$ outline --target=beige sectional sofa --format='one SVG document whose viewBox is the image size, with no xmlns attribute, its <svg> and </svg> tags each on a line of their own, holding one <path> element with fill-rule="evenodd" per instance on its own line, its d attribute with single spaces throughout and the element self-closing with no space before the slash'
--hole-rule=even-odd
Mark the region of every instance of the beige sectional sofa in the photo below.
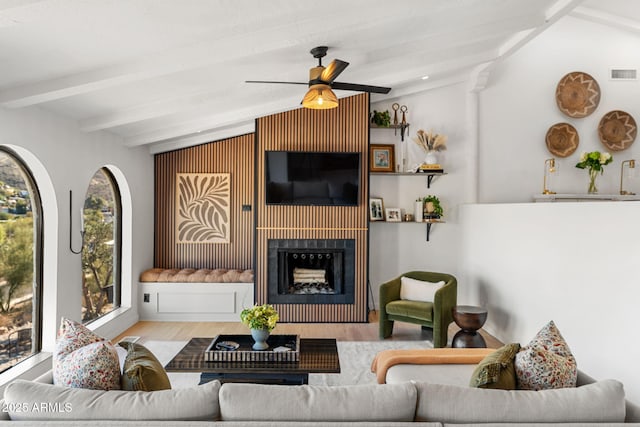
<svg viewBox="0 0 640 427">
<path fill-rule="evenodd" d="M 190 388 L 149 392 L 101 391 L 60 387 L 48 383 L 18 380 L 6 386 L 0 424 L 31 426 L 125 426 L 130 425 L 153 426 L 284 426 L 376 426 L 521 425 L 525 426 L 580 425 L 599 426 L 632 425 L 623 423 L 633 421 L 640 427 L 640 419 L 628 419 L 622 383 L 614 380 L 600 381 L 574 388 L 542 391 L 510 391 L 481 389 L 420 381 L 358 386 L 288 386 L 229 383 L 222 385 L 216 381 Z"/>
</svg>

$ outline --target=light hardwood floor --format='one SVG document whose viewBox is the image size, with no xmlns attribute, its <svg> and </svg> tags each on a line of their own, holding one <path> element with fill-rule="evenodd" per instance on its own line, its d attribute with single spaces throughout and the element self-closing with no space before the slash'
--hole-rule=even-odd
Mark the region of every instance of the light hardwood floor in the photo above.
<svg viewBox="0 0 640 427">
<path fill-rule="evenodd" d="M 124 332 L 114 340 L 116 342 L 124 336 L 140 336 L 143 342 L 147 340 L 187 340 L 194 337 L 211 337 L 221 334 L 248 334 L 247 328 L 239 322 L 173 322 L 141 321 Z M 372 312 L 369 317 L 370 323 L 279 323 L 272 333 L 279 334 L 293 334 L 305 338 L 335 338 L 339 341 L 378 341 L 378 331 L 377 312 Z M 431 331 L 423 331 L 420 326 L 397 321 L 394 326 L 394 334 L 387 340 L 410 341 L 431 340 Z M 503 344 L 494 337 L 482 330 L 480 332 L 484 338 L 489 348 L 498 348 Z M 453 322 L 449 328 L 449 342 L 459 329 Z"/>
</svg>

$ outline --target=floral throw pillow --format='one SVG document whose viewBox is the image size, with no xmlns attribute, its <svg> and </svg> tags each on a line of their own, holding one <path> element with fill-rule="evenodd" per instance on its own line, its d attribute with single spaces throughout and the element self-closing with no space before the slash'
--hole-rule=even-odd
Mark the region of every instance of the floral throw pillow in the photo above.
<svg viewBox="0 0 640 427">
<path fill-rule="evenodd" d="M 118 356 L 114 346 L 108 341 L 94 333 L 83 325 L 63 317 L 56 341 L 53 359 L 53 379 L 55 385 L 80 388 L 103 390 L 120 389 L 120 366 Z"/>
<path fill-rule="evenodd" d="M 572 387 L 576 387 L 577 375 L 577 363 L 569 347 L 552 320 L 540 330 L 529 344 L 516 354 L 515 361 L 515 366 L 518 388 L 528 390 L 539 390 Z"/>
</svg>

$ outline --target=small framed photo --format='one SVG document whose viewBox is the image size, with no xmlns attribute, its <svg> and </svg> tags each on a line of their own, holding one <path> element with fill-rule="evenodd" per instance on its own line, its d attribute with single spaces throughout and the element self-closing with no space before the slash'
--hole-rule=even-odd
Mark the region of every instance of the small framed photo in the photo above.
<svg viewBox="0 0 640 427">
<path fill-rule="evenodd" d="M 371 172 L 394 172 L 395 165 L 394 146 L 393 144 L 371 144 L 369 150 L 369 168 Z"/>
<path fill-rule="evenodd" d="M 383 198 L 370 198 L 369 203 L 369 215 L 370 221 L 384 221 L 384 215 Z"/>
<path fill-rule="evenodd" d="M 385 209 L 386 221 L 391 222 L 401 222 L 402 218 L 401 217 L 401 210 L 398 208 L 387 208 Z"/>
</svg>

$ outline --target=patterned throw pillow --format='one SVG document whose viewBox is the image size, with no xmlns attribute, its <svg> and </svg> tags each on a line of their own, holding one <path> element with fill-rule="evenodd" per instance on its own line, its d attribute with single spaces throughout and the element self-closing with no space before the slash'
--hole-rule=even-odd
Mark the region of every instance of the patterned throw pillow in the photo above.
<svg viewBox="0 0 640 427">
<path fill-rule="evenodd" d="M 577 363 L 569 347 L 552 320 L 546 326 L 542 328 L 529 344 L 516 354 L 515 363 L 515 368 L 519 389 L 536 390 L 575 387 L 577 379 Z"/>
<path fill-rule="evenodd" d="M 53 359 L 53 384 L 70 387 L 103 390 L 120 389 L 120 367 L 117 353 L 114 346 L 108 341 L 94 333 L 83 325 L 63 317 L 56 341 Z"/>
</svg>

